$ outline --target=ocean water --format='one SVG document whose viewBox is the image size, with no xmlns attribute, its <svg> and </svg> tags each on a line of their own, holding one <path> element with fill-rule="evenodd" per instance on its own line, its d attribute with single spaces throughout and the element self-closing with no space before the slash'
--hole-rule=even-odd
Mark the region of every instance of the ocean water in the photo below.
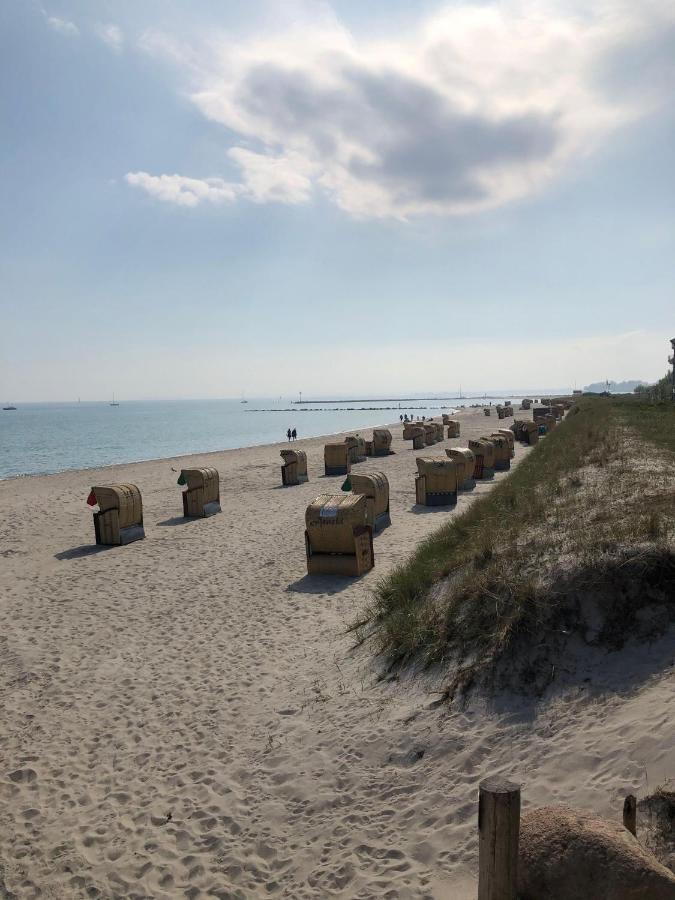
<svg viewBox="0 0 675 900">
<path fill-rule="evenodd" d="M 432 400 L 401 403 L 399 410 L 398 401 L 377 401 L 292 405 L 289 400 L 250 399 L 246 404 L 236 400 L 125 401 L 114 407 L 107 402 L 17 404 L 17 411 L 0 411 L 0 479 L 22 475 L 39 474 L 242 447 L 285 440 L 286 429 L 296 427 L 299 438 L 366 428 L 396 421 L 402 412 L 435 417 L 456 408 L 448 401 Z M 484 402 L 482 398 L 453 401 L 458 405 Z M 488 397 L 487 402 L 499 402 L 502 398 Z"/>
</svg>

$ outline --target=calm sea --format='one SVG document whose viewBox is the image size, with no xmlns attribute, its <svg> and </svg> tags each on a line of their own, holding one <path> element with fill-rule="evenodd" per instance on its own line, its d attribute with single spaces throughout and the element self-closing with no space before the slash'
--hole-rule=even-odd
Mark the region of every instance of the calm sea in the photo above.
<svg viewBox="0 0 675 900">
<path fill-rule="evenodd" d="M 27 474 L 39 474 L 264 444 L 284 440 L 287 428 L 297 428 L 299 437 L 315 436 L 393 422 L 405 411 L 415 415 L 437 416 L 454 408 L 449 401 L 432 400 L 401 403 L 383 401 L 295 405 L 288 400 L 250 400 L 246 403 L 234 400 L 196 400 L 137 402 L 120 402 L 119 406 L 112 406 L 107 402 L 17 404 L 17 411 L 0 411 L 0 479 Z M 484 402 L 480 399 L 455 401 L 458 405 Z M 488 397 L 487 401 L 498 402 L 502 398 Z"/>
</svg>

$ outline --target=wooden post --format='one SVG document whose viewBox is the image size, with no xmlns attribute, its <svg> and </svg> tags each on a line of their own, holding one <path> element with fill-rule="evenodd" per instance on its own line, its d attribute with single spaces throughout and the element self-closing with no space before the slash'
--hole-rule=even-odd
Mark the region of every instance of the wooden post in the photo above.
<svg viewBox="0 0 675 900">
<path fill-rule="evenodd" d="M 623 824 L 625 828 L 635 836 L 636 836 L 636 828 L 637 824 L 636 819 L 636 797 L 631 794 L 626 796 L 623 807 Z"/>
<path fill-rule="evenodd" d="M 478 900 L 516 900 L 520 813 L 520 786 L 501 778 L 488 778 L 479 784 L 479 813 L 478 817 L 479 839 L 479 871 Z"/>
</svg>

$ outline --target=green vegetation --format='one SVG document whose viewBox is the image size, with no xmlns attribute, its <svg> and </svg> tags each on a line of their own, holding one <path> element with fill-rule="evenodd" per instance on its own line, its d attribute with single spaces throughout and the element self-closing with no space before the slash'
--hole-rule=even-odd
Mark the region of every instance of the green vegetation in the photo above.
<svg viewBox="0 0 675 900">
<path fill-rule="evenodd" d="M 673 396 L 673 382 L 671 373 L 666 373 L 666 375 L 653 385 L 638 385 L 634 390 L 635 394 L 641 398 L 652 402 L 667 401 L 671 401 Z"/>
<path fill-rule="evenodd" d="M 635 428 L 643 438 L 667 450 L 675 452 L 675 403 L 671 400 L 658 400 L 650 399 L 640 392 L 633 397 L 627 397 L 616 400 L 617 409 L 622 416 L 625 423 Z"/>
<path fill-rule="evenodd" d="M 573 632 L 588 642 L 619 648 L 629 634 L 651 637 L 675 618 L 675 455 L 644 443 L 643 434 L 664 447 L 672 447 L 671 412 L 635 399 L 583 398 L 561 425 L 535 447 L 509 477 L 422 543 L 412 556 L 379 583 L 360 628 L 360 639 L 370 639 L 393 666 L 414 660 L 448 666 L 451 692 L 508 670 L 509 679 L 517 672 L 519 684 L 531 682 L 540 687 L 551 667 L 551 653 Z M 642 621 L 638 610 L 648 603 L 663 604 L 664 615 Z"/>
</svg>

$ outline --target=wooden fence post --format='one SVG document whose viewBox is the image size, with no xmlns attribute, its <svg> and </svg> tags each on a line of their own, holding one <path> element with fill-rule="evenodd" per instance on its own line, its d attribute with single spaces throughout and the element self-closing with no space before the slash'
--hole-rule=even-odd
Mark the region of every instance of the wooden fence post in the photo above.
<svg viewBox="0 0 675 900">
<path fill-rule="evenodd" d="M 635 836 L 637 824 L 636 817 L 636 797 L 631 794 L 626 796 L 623 807 L 623 824 L 625 828 Z"/>
<path fill-rule="evenodd" d="M 516 900 L 520 813 L 520 786 L 501 778 L 487 778 L 479 784 L 479 812 L 478 817 L 479 839 L 479 871 L 478 900 Z"/>
</svg>

